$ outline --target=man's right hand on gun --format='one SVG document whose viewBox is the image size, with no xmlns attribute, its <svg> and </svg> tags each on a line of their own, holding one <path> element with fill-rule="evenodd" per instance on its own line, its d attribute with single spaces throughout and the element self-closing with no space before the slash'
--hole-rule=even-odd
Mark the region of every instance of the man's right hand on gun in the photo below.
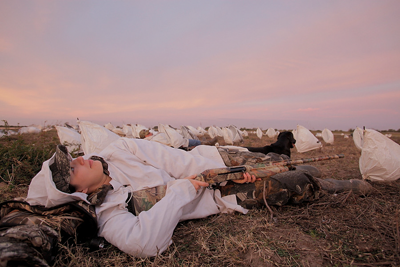
<svg viewBox="0 0 400 267">
<path fill-rule="evenodd" d="M 249 183 L 253 183 L 258 180 L 261 180 L 261 178 L 256 178 L 255 175 L 250 175 L 250 174 L 246 172 L 244 173 L 243 174 L 243 179 L 235 180 L 231 180 L 234 182 L 240 184 Z"/>
</svg>

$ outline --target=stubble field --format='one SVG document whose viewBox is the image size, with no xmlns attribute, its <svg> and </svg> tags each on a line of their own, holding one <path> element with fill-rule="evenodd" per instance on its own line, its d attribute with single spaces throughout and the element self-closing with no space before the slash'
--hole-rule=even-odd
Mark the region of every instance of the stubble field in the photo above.
<svg viewBox="0 0 400 267">
<path fill-rule="evenodd" d="M 326 194 L 316 201 L 299 205 L 289 205 L 282 207 L 271 207 L 274 215 L 272 220 L 267 209 L 250 210 L 248 214 L 221 214 L 198 220 L 187 221 L 179 223 L 172 238 L 173 243 L 168 250 L 156 257 L 141 259 L 130 256 L 109 245 L 97 251 L 91 252 L 83 245 L 62 245 L 53 266 L 353 266 L 400 266 L 399 194 L 400 181 L 388 183 L 370 182 L 374 189 L 369 196 L 356 196 L 352 192 L 332 195 Z M 317 162 L 309 164 L 318 167 L 322 173 L 322 178 L 331 178 L 343 180 L 354 179 L 361 179 L 358 164 L 360 153 L 356 148 L 351 137 L 347 139 L 340 135 L 335 135 L 334 145 L 327 145 L 322 141 L 324 148 L 300 154 L 292 148 L 292 159 L 321 156 L 341 153 L 345 155 L 345 159 Z M 29 181 L 19 179 L 10 172 L 7 177 L 3 172 L 0 188 L 1 201 L 26 196 Z M 58 141 L 56 130 L 34 134 L 29 134 L 0 140 L 3 149 L 22 138 L 26 144 L 36 146 L 54 146 Z M 261 140 L 253 134 L 249 135 L 241 146 L 262 146 L 276 141 L 265 136 Z M 400 144 L 400 136 L 394 134 L 391 139 Z M 22 162 L 16 159 L 15 167 Z M 41 164 L 37 163 L 39 171 Z M 222 137 L 219 144 L 223 144 Z"/>
</svg>

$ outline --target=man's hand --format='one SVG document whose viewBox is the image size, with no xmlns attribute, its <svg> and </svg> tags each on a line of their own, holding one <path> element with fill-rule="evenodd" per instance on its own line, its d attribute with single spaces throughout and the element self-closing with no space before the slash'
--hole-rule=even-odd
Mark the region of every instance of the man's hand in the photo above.
<svg viewBox="0 0 400 267">
<path fill-rule="evenodd" d="M 196 175 L 191 175 L 191 176 L 184 178 L 187 179 L 192 183 L 192 184 L 195 188 L 197 192 L 202 186 L 204 187 L 207 187 L 209 184 L 208 183 L 196 180 L 194 180 L 196 177 Z"/>
<path fill-rule="evenodd" d="M 261 180 L 261 178 L 256 178 L 255 175 L 250 175 L 250 174 L 246 172 L 247 173 L 243 173 L 243 179 L 235 180 L 233 180 L 233 182 L 241 184 L 246 183 L 253 183 L 257 180 Z"/>
</svg>

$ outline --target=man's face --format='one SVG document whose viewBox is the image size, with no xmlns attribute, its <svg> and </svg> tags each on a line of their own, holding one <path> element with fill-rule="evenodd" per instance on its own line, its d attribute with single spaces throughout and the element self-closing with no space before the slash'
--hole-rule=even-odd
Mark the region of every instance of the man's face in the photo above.
<svg viewBox="0 0 400 267">
<path fill-rule="evenodd" d="M 70 185 L 74 187 L 77 193 L 78 192 L 88 193 L 88 190 L 100 183 L 103 177 L 103 170 L 102 163 L 96 160 L 96 161 L 89 159 L 85 160 L 83 157 L 79 157 L 71 161 L 70 167 L 71 165 L 71 172 Z"/>
</svg>

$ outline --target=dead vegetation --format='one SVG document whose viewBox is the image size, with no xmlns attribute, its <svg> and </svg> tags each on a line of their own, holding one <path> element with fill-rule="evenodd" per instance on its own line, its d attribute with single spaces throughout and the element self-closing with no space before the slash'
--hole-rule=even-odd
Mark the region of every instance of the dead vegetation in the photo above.
<svg viewBox="0 0 400 267">
<path fill-rule="evenodd" d="M 322 196 L 318 201 L 295 206 L 273 207 L 274 218 L 271 220 L 267 209 L 250 210 L 248 214 L 221 214 L 202 219 L 183 222 L 178 225 L 172 239 L 173 243 L 168 250 L 156 257 L 141 259 L 130 256 L 109 245 L 102 249 L 92 252 L 84 245 L 62 245 L 53 266 L 351 266 L 400 266 L 400 234 L 399 225 L 400 181 L 389 183 L 371 182 L 375 190 L 368 196 L 356 196 L 352 192 L 347 193 Z M 293 148 L 292 153 L 293 159 L 340 153 L 346 154 L 344 159 L 311 163 L 320 169 L 324 178 L 345 179 L 361 179 L 358 164 L 360 153 L 356 148 L 351 137 L 346 139 L 336 134 L 334 145 L 326 145 L 321 149 L 299 154 Z M 27 188 L 16 186 L 11 188 L 3 182 L 0 192 L 3 200 L 25 195 Z M 262 141 L 252 134 L 245 138 L 244 146 L 259 146 L 271 143 L 275 141 L 264 136 Z M 49 142 L 54 142 L 55 131 L 47 137 Z M 400 138 L 395 136 L 393 140 L 400 144 Z M 29 136 L 33 141 L 38 140 Z"/>
</svg>

